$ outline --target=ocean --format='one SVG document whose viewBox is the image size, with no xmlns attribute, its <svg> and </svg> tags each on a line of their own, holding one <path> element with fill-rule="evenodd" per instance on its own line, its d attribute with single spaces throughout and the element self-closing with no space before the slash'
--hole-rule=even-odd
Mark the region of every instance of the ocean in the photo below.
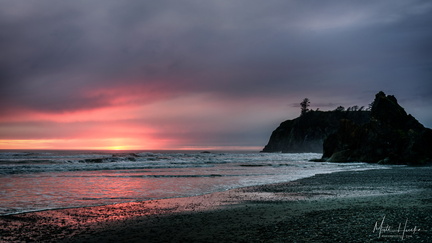
<svg viewBox="0 0 432 243">
<path fill-rule="evenodd" d="M 341 163 L 309 162 L 310 159 L 320 158 L 322 154 L 310 153 L 295 153 L 291 154 L 247 152 L 153 151 L 4 151 L 0 152 L 0 215 L 4 215 L 51 209 L 92 206 L 158 199 L 194 196 L 241 187 L 283 182 L 291 181 L 321 173 L 329 173 L 341 171 L 364 170 L 382 168 L 388 168 L 387 166 L 363 163 Z"/>
</svg>

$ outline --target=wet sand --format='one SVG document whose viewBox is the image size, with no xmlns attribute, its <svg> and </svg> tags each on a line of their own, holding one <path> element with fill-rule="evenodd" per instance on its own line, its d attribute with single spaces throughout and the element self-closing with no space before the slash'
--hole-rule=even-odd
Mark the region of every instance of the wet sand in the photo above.
<svg viewBox="0 0 432 243">
<path fill-rule="evenodd" d="M 0 217 L 0 242 L 7 242 L 402 242 L 432 242 L 432 167 L 402 167 L 386 170 L 373 170 L 357 172 L 342 172 L 318 175 L 292 182 L 243 188 L 195 197 L 159 200 L 94 207 L 54 210 L 6 216 Z"/>
</svg>

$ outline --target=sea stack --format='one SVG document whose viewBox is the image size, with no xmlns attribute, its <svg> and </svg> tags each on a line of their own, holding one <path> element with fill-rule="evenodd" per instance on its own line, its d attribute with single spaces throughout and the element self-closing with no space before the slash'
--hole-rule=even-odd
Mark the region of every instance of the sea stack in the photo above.
<svg viewBox="0 0 432 243">
<path fill-rule="evenodd" d="M 406 113 L 404 109 L 398 103 L 396 98 L 381 91 L 376 94 L 371 111 L 370 119 L 367 123 L 360 125 L 346 119 L 341 120 L 338 130 L 326 138 L 323 145 L 323 155 L 322 160 L 332 162 L 364 162 L 394 164 L 405 164 L 420 165 L 432 162 L 432 130 L 425 127 L 421 124 L 412 116 Z"/>
</svg>

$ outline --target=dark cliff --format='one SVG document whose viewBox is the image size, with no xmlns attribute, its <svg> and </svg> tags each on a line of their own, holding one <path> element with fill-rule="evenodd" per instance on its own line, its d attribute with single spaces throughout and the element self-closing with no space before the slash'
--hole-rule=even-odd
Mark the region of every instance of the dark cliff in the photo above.
<svg viewBox="0 0 432 243">
<path fill-rule="evenodd" d="M 398 103 L 396 98 L 390 95 L 386 96 L 384 92 L 379 92 L 376 96 L 372 107 L 370 121 L 363 124 L 356 124 L 348 120 L 342 120 L 338 130 L 326 138 L 323 145 L 323 161 L 344 162 L 358 161 L 376 163 L 403 164 L 424 164 L 432 161 L 432 130 L 425 127 L 421 124 L 413 117 L 407 114 L 403 108 Z"/>
<path fill-rule="evenodd" d="M 268 143 L 261 152 L 282 152 L 286 153 L 293 152 L 323 152 L 323 140 L 338 130 L 341 119 L 345 119 L 350 120 L 354 123 L 360 125 L 369 122 L 370 118 L 370 111 L 310 111 L 295 119 L 284 121 L 280 126 L 273 131 Z"/>
</svg>

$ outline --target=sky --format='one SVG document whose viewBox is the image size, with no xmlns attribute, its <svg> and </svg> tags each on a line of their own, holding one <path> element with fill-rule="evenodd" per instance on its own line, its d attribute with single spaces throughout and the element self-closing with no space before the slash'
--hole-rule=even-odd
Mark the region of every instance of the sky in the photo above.
<svg viewBox="0 0 432 243">
<path fill-rule="evenodd" d="M 131 0 L 81 0 L 69 1 L 47 0 L 0 0 L 0 132 L 0 149 L 136 149 L 143 150 L 166 149 L 243 149 L 260 150 L 266 145 L 271 133 L 282 121 L 300 116 L 300 103 L 305 97 L 311 100 L 311 109 L 332 110 L 339 106 L 367 106 L 379 91 L 394 95 L 405 109 L 427 127 L 432 128 L 432 2 L 427 0 L 355 0 L 351 1 L 291 0 L 163 0 L 153 1 Z"/>
</svg>

